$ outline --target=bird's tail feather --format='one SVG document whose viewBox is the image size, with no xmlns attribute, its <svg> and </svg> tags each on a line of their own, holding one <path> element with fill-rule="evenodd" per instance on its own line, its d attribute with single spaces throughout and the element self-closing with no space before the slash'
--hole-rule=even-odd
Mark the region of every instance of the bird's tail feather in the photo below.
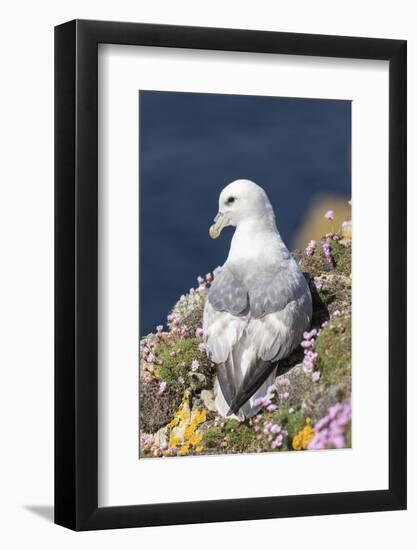
<svg viewBox="0 0 417 550">
<path fill-rule="evenodd" d="M 246 404 L 249 400 L 264 383 L 269 377 L 271 373 L 275 371 L 276 368 L 276 364 L 262 361 L 262 364 L 257 363 L 256 375 L 255 377 L 252 369 L 248 370 L 236 395 L 232 401 L 227 415 L 236 414 L 242 406 Z"/>
<path fill-rule="evenodd" d="M 252 416 L 259 411 L 260 406 L 255 406 L 252 402 L 251 398 L 261 396 L 261 392 L 266 393 L 266 389 L 265 384 L 270 385 L 273 381 L 277 364 L 264 361 L 258 359 L 253 363 L 243 375 L 240 368 L 239 359 L 231 354 L 227 361 L 217 366 L 217 388 L 216 405 L 220 413 L 225 417 L 234 415 L 241 420 Z"/>
</svg>

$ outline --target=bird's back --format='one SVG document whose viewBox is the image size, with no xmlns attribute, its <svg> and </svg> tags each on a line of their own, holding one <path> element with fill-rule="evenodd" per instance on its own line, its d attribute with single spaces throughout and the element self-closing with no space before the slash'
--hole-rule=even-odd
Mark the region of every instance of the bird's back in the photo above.
<svg viewBox="0 0 417 550">
<path fill-rule="evenodd" d="M 247 397 L 236 412 L 243 407 L 241 412 L 245 417 L 255 415 L 259 408 L 255 404 L 256 398 L 265 394 L 265 382 L 271 382 L 275 370 L 273 366 L 277 361 L 286 357 L 300 344 L 303 332 L 309 327 L 312 311 L 311 296 L 306 280 L 295 264 L 288 263 L 273 275 L 267 266 L 257 272 L 247 270 L 243 273 L 237 264 L 225 265 L 209 291 L 204 313 L 203 325 L 206 346 L 213 362 L 217 364 L 218 379 L 225 403 L 229 407 L 235 402 L 240 403 L 243 398 Z M 248 398 L 248 389 L 253 390 Z"/>
</svg>

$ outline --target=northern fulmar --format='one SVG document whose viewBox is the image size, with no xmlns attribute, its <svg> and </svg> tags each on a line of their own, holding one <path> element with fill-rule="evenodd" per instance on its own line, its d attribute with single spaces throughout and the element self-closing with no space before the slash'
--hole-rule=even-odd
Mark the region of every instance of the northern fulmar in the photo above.
<svg viewBox="0 0 417 550">
<path fill-rule="evenodd" d="M 308 283 L 281 238 L 276 226 L 274 211 L 265 192 L 260 186 L 249 180 L 236 180 L 225 187 L 219 197 L 219 210 L 210 229 L 210 236 L 216 239 L 225 226 L 235 226 L 235 230 L 227 259 L 216 275 L 208 293 L 203 319 L 204 341 L 209 358 L 216 365 L 215 402 L 217 409 L 222 416 L 236 417 L 241 421 L 256 414 L 260 408 L 256 400 L 266 394 L 268 388 L 273 382 L 278 361 L 287 357 L 301 342 L 303 333 L 310 325 L 312 314 L 312 300 Z"/>
</svg>

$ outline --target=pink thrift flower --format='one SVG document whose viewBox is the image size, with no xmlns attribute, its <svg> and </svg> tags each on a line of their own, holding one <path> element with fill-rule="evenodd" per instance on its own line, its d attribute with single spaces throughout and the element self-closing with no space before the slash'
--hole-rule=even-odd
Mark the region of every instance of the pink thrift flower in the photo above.
<svg viewBox="0 0 417 550">
<path fill-rule="evenodd" d="M 314 344 L 314 340 L 303 340 L 300 345 L 304 348 L 306 349 L 312 347 Z"/>
<path fill-rule="evenodd" d="M 304 358 L 303 365 L 303 369 L 305 373 L 306 373 L 310 372 L 313 368 L 313 362 L 309 361 L 305 359 Z"/>
<path fill-rule="evenodd" d="M 202 337 L 204 333 L 203 329 L 199 327 L 197 327 L 195 332 L 195 336 L 198 338 Z"/>
<path fill-rule="evenodd" d="M 207 273 L 205 277 L 205 278 L 207 282 L 207 283 L 211 283 L 213 279 L 213 275 L 212 277 L 211 273 Z"/>
<path fill-rule="evenodd" d="M 201 285 L 205 282 L 205 280 L 202 276 L 198 276 L 197 279 L 197 280 L 200 286 Z"/>
<path fill-rule="evenodd" d="M 271 422 L 267 422 L 266 424 L 265 422 L 264 429 L 264 433 L 267 434 L 269 433 L 272 426 L 272 423 Z"/>
<path fill-rule="evenodd" d="M 288 378 L 283 378 L 278 380 L 278 384 L 282 387 L 283 386 L 289 386 L 290 383 Z"/>
<path fill-rule="evenodd" d="M 311 377 L 313 382 L 317 382 L 320 378 L 320 372 L 318 371 L 316 371 L 312 373 L 312 377 Z"/>
<path fill-rule="evenodd" d="M 166 390 L 167 386 L 167 382 L 165 381 L 161 381 L 159 385 L 159 390 L 158 392 L 160 396 Z"/>
<path fill-rule="evenodd" d="M 309 332 L 304 332 L 303 337 L 306 340 L 310 340 L 317 335 L 317 330 L 315 329 L 313 329 Z"/>
<path fill-rule="evenodd" d="M 180 335 L 182 338 L 186 338 L 188 335 L 188 328 L 184 325 L 183 325 L 180 330 Z"/>
<path fill-rule="evenodd" d="M 316 248 L 316 244 L 317 244 L 315 240 L 310 240 L 305 250 L 305 254 L 310 257 L 314 254 Z"/>
<path fill-rule="evenodd" d="M 191 370 L 194 372 L 198 370 L 199 366 L 200 366 L 198 361 L 194 359 L 191 364 Z"/>
<path fill-rule="evenodd" d="M 286 400 L 289 398 L 289 393 L 287 392 L 285 392 L 281 394 L 281 397 Z"/>
<path fill-rule="evenodd" d="M 334 211 L 332 210 L 328 210 L 325 214 L 325 216 L 324 214 L 325 219 L 330 220 L 334 220 Z"/>
<path fill-rule="evenodd" d="M 254 405 L 257 406 L 261 406 L 263 407 L 267 405 L 266 401 L 264 397 L 259 397 L 261 398 L 257 398 L 254 402 Z"/>
<path fill-rule="evenodd" d="M 267 406 L 267 410 L 268 412 L 272 412 L 276 410 L 277 408 L 278 407 L 274 404 L 271 404 Z"/>
<path fill-rule="evenodd" d="M 340 310 L 335 310 L 333 314 L 334 317 L 339 317 L 341 314 Z"/>
<path fill-rule="evenodd" d="M 279 434 L 272 443 L 270 447 L 274 449 L 281 446 L 283 441 L 283 437 L 282 434 Z"/>
<path fill-rule="evenodd" d="M 206 347 L 204 343 L 200 343 L 198 346 L 198 350 L 203 353 L 206 352 Z"/>
<path fill-rule="evenodd" d="M 163 331 L 163 325 L 158 325 L 156 328 L 157 332 L 160 333 Z"/>
<path fill-rule="evenodd" d="M 332 263 L 332 259 L 330 246 L 329 243 L 325 242 L 322 244 L 322 248 L 324 256 L 327 262 Z"/>
</svg>

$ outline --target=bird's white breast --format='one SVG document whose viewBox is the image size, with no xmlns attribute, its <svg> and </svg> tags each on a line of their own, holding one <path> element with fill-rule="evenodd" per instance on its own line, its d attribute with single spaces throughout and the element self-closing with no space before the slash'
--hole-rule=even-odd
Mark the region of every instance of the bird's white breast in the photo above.
<svg viewBox="0 0 417 550">
<path fill-rule="evenodd" d="M 250 226 L 239 226 L 236 230 L 233 236 L 227 260 L 233 262 L 243 260 L 257 260 L 261 262 L 265 260 L 269 263 L 275 257 L 279 256 L 282 242 L 277 232 L 269 229 L 260 231 Z"/>
</svg>

